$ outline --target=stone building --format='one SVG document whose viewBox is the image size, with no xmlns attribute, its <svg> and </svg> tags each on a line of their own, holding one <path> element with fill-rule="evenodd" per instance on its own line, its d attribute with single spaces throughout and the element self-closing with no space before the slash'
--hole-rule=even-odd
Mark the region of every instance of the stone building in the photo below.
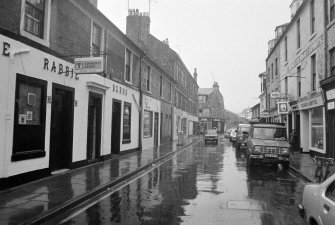
<svg viewBox="0 0 335 225">
<path fill-rule="evenodd" d="M 161 106 L 162 118 L 166 118 L 162 120 L 162 140 L 169 140 L 164 137 L 172 132 L 173 139 L 176 140 L 179 131 L 183 131 L 185 136 L 192 135 L 198 122 L 197 107 L 197 97 L 198 89 L 197 78 L 192 76 L 178 54 L 169 47 L 168 39 L 161 41 L 150 33 L 150 15 L 147 13 L 142 13 L 137 10 L 129 10 L 129 13 L 127 17 L 127 25 L 126 30 L 127 36 L 145 52 L 147 56 L 153 59 L 169 76 L 175 83 L 171 89 L 173 101 L 161 101 Z M 165 121 L 169 122 L 174 121 L 175 123 L 173 131 L 165 130 Z"/>
<path fill-rule="evenodd" d="M 68 1 L 64 0 L 17 1 L 3 0 L 0 7 L 0 39 L 1 47 L 0 64 L 1 68 L 0 81 L 0 188 L 13 185 L 108 159 L 115 155 L 124 154 L 157 145 L 165 141 L 172 140 L 175 134 L 175 97 L 177 92 L 196 99 L 197 87 L 195 80 L 190 76 L 184 79 L 184 86 L 192 85 L 193 90 L 179 88 L 179 81 L 157 62 L 120 30 L 96 8 L 97 0 Z M 192 104 L 190 98 L 184 97 L 182 106 L 195 111 L 196 105 Z M 84 62 L 94 62 L 94 70 L 83 71 Z M 198 120 L 190 112 L 186 117 L 189 121 Z"/>
<path fill-rule="evenodd" d="M 216 128 L 219 133 L 223 133 L 225 126 L 225 115 L 224 100 L 219 88 L 218 82 L 214 82 L 213 88 L 199 88 L 198 94 L 199 120 L 199 129 L 200 133 L 204 133 L 208 129 L 212 129 Z"/>
</svg>

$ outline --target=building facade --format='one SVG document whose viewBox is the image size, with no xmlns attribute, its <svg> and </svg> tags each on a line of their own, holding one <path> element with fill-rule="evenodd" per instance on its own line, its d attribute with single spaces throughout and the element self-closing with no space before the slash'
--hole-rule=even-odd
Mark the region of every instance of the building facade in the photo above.
<svg viewBox="0 0 335 225">
<path fill-rule="evenodd" d="M 197 108 L 197 95 L 198 89 L 197 78 L 192 76 L 178 54 L 169 47 L 168 39 L 161 41 L 150 33 L 150 17 L 148 13 L 143 13 L 136 10 L 129 10 L 129 13 L 127 17 L 127 26 L 126 30 L 127 36 L 145 52 L 147 56 L 153 59 L 174 82 L 172 84 L 162 91 L 162 96 L 158 96 L 158 98 L 164 97 L 164 92 L 170 99 L 165 99 L 161 102 L 162 128 L 162 139 L 165 141 L 171 140 L 171 135 L 173 140 L 177 140 L 179 131 L 183 131 L 184 136 L 188 136 L 193 134 L 198 121 Z M 173 121 L 173 126 L 168 125 Z"/>
<path fill-rule="evenodd" d="M 52 174 L 98 162 L 120 154 L 124 154 L 150 147 L 172 140 L 174 136 L 175 96 L 176 80 L 121 31 L 96 8 L 97 1 L 70 1 L 62 0 L 54 1 L 48 0 L 34 1 L 30 0 L 14 1 L 5 0 L 2 4 L 0 11 L 4 18 L 0 22 L 0 38 L 1 48 L 0 63 L 2 70 L 0 88 L 1 97 L 0 106 L 0 188 L 25 182 Z M 95 71 L 78 72 L 79 67 L 74 60 L 79 58 L 79 60 L 97 60 L 101 70 Z"/>
<path fill-rule="evenodd" d="M 219 88 L 218 82 L 214 82 L 213 88 L 199 88 L 198 95 L 199 118 L 199 133 L 205 133 L 207 129 L 212 129 L 216 128 L 219 133 L 223 133 L 225 126 L 225 115 L 224 100 Z"/>
</svg>

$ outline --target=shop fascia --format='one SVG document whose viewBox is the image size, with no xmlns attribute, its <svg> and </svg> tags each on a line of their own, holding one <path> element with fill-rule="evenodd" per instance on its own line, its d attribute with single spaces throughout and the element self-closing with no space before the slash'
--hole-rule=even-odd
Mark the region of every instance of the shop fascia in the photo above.
<svg viewBox="0 0 335 225">
<path fill-rule="evenodd" d="M 78 80 L 79 78 L 78 73 L 77 75 L 74 71 L 74 68 L 70 68 L 70 67 L 65 65 L 61 63 L 56 63 L 56 62 L 52 60 L 48 60 L 50 59 L 46 57 L 44 58 L 43 59 L 43 69 L 54 73 Z M 28 51 L 31 51 L 27 49 L 15 50 L 14 50 L 11 43 L 4 41 L 3 40 L 2 47 L 2 55 L 6 57 L 10 57 L 17 52 L 20 53 Z"/>
</svg>

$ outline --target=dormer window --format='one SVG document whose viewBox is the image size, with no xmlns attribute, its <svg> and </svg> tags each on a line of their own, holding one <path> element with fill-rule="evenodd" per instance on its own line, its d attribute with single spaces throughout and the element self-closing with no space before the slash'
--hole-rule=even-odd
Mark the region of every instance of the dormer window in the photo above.
<svg viewBox="0 0 335 225">
<path fill-rule="evenodd" d="M 43 38 L 44 36 L 44 27 L 45 7 L 45 0 L 26 0 L 25 3 L 24 27 L 24 30 L 38 37 Z"/>
</svg>

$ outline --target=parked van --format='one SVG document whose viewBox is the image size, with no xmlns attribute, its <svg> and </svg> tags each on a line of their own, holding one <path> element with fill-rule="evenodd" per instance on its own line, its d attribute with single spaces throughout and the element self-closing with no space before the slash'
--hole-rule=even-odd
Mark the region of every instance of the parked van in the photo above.
<svg viewBox="0 0 335 225">
<path fill-rule="evenodd" d="M 249 135 L 250 124 L 239 124 L 237 128 L 236 139 L 236 148 L 239 149 L 242 147 L 247 147 L 247 142 L 246 142 Z"/>
</svg>

